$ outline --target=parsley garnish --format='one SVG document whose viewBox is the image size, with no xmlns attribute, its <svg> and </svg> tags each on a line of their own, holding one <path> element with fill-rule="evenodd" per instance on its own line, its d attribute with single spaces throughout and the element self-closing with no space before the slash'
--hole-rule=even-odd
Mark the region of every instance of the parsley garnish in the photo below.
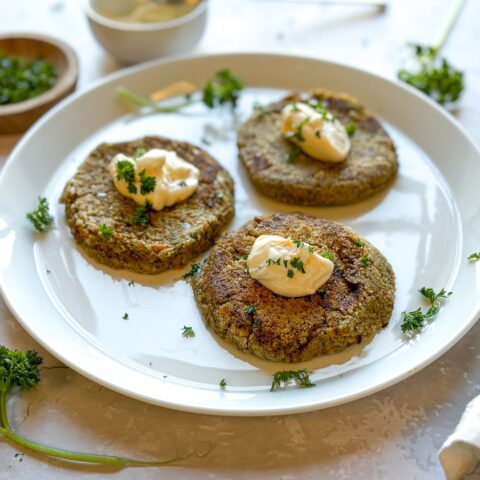
<svg viewBox="0 0 480 480">
<path fill-rule="evenodd" d="M 264 116 L 265 114 L 269 112 L 269 108 L 258 103 L 255 103 L 254 106 L 254 112 L 255 112 L 257 117 L 260 118 Z"/>
<path fill-rule="evenodd" d="M 425 321 L 434 317 L 439 312 L 441 305 L 440 301 L 443 299 L 447 299 L 453 292 L 447 292 L 442 288 L 437 294 L 430 288 L 423 287 L 418 291 L 421 295 L 428 299 L 430 306 L 424 314 L 421 307 L 411 312 L 402 311 L 402 320 L 401 329 L 403 333 L 417 330 L 423 326 Z"/>
<path fill-rule="evenodd" d="M 322 288 L 318 290 L 317 291 L 318 295 L 322 298 L 324 298 L 325 297 L 327 292 L 326 288 Z"/>
<path fill-rule="evenodd" d="M 355 242 L 355 246 L 360 247 L 366 246 L 365 245 L 361 240 L 357 239 Z"/>
<path fill-rule="evenodd" d="M 240 92 L 244 87 L 243 83 L 228 69 L 224 69 L 217 72 L 214 76 L 214 78 L 206 83 L 203 90 L 203 101 L 209 108 L 213 108 L 218 105 L 229 104 L 234 108 L 236 107 Z"/>
<path fill-rule="evenodd" d="M 116 163 L 117 180 L 123 180 L 127 183 L 128 191 L 133 194 L 137 194 L 137 189 L 135 185 L 135 168 L 132 162 L 125 160 L 121 160 Z"/>
<path fill-rule="evenodd" d="M 293 278 L 294 276 L 294 271 L 292 269 L 288 269 L 287 273 L 287 277 L 289 278 Z"/>
<path fill-rule="evenodd" d="M 370 262 L 370 260 L 368 256 L 366 255 L 362 255 L 360 258 L 360 262 L 362 265 L 363 266 L 368 266 Z"/>
<path fill-rule="evenodd" d="M 278 265 L 280 265 L 281 260 L 280 257 L 275 260 L 270 258 L 268 258 L 266 262 L 267 266 L 269 266 L 273 264 Z"/>
<path fill-rule="evenodd" d="M 322 131 L 319 130 L 315 131 L 314 135 L 318 138 L 320 139 L 321 137 L 321 132 Z"/>
<path fill-rule="evenodd" d="M 179 181 L 178 185 L 182 187 L 186 187 L 187 185 L 186 181 L 182 180 L 180 181 Z"/>
<path fill-rule="evenodd" d="M 248 314 L 253 314 L 255 313 L 257 309 L 256 306 L 252 305 L 249 305 L 244 308 L 244 312 Z"/>
<path fill-rule="evenodd" d="M 308 388 L 316 386 L 316 384 L 311 382 L 309 375 L 311 372 L 304 368 L 300 370 L 296 371 L 281 371 L 274 373 L 271 387 L 270 391 L 274 391 L 280 387 L 285 387 L 290 380 L 294 380 L 295 384 L 299 387 L 304 388 Z"/>
<path fill-rule="evenodd" d="M 333 253 L 329 251 L 326 252 L 322 253 L 321 252 L 321 256 L 333 262 L 335 258 Z"/>
<path fill-rule="evenodd" d="M 351 137 L 355 134 L 357 128 L 356 124 L 352 123 L 348 123 L 350 124 L 345 125 L 345 129 L 348 136 Z"/>
<path fill-rule="evenodd" d="M 140 157 L 144 155 L 146 153 L 146 149 L 144 148 L 137 148 L 137 149 L 134 155 L 134 160 L 136 160 Z"/>
<path fill-rule="evenodd" d="M 183 326 L 182 331 L 182 336 L 184 336 L 186 338 L 190 338 L 195 336 L 195 333 L 192 327 L 190 326 Z"/>
<path fill-rule="evenodd" d="M 467 259 L 467 260 L 472 262 L 475 261 L 479 261 L 480 259 L 480 252 L 473 252 Z"/>
<path fill-rule="evenodd" d="M 123 320 L 127 320 L 129 319 L 129 315 L 128 313 L 124 313 L 124 315 L 122 317 Z"/>
<path fill-rule="evenodd" d="M 244 273 L 249 274 L 249 268 L 247 267 L 244 268 Z"/>
<path fill-rule="evenodd" d="M 137 207 L 132 217 L 131 221 L 132 225 L 139 225 L 144 227 L 150 224 L 151 218 L 152 202 L 147 201 L 144 206 Z"/>
<path fill-rule="evenodd" d="M 227 383 L 225 379 L 226 378 L 222 378 L 219 384 L 219 385 L 221 389 L 225 389 L 227 385 Z"/>
<path fill-rule="evenodd" d="M 284 259 L 283 262 L 284 267 L 287 268 L 288 268 L 288 260 L 286 259 Z"/>
<path fill-rule="evenodd" d="M 184 280 L 187 280 L 194 277 L 201 269 L 201 265 L 198 263 L 192 263 L 191 265 L 191 269 L 186 273 L 182 276 L 183 281 Z"/>
<path fill-rule="evenodd" d="M 135 286 L 135 284 L 134 280 L 130 280 L 132 281 L 129 281 L 128 286 Z"/>
<path fill-rule="evenodd" d="M 323 120 L 326 121 L 331 121 L 335 120 L 335 116 L 330 112 L 328 111 L 324 102 L 317 100 L 313 99 L 309 101 L 309 105 L 318 113 L 321 115 Z"/>
<path fill-rule="evenodd" d="M 299 147 L 295 146 L 290 149 L 290 150 L 285 156 L 286 162 L 289 163 L 294 163 L 297 157 L 301 154 L 301 150 Z"/>
<path fill-rule="evenodd" d="M 99 231 L 105 240 L 109 240 L 111 236 L 113 233 L 113 227 L 111 226 L 107 226 L 107 225 L 103 223 L 99 225 Z"/>
<path fill-rule="evenodd" d="M 156 178 L 153 176 L 146 176 L 145 173 L 145 169 L 139 173 L 140 183 L 140 192 L 142 195 L 146 195 L 154 191 L 156 186 Z"/>
<path fill-rule="evenodd" d="M 300 258 L 301 257 L 295 257 L 290 261 L 290 265 L 294 268 L 305 274 L 306 273 L 304 267 L 304 265 Z"/>
<path fill-rule="evenodd" d="M 298 124 L 295 128 L 293 132 L 288 132 L 285 136 L 285 138 L 289 139 L 293 139 L 299 142 L 304 142 L 305 140 L 302 133 L 302 128 L 310 121 L 310 117 L 308 116 L 300 122 Z"/>
<path fill-rule="evenodd" d="M 463 72 L 452 67 L 445 58 L 439 57 L 439 49 L 430 46 L 414 45 L 410 45 L 414 53 L 414 60 L 416 64 L 416 68 L 411 71 L 404 69 L 398 71 L 398 78 L 424 93 L 442 105 L 453 103 L 459 99 L 464 88 L 464 77 Z"/>
<path fill-rule="evenodd" d="M 248 259 L 248 255 L 244 255 L 243 257 L 242 255 L 242 260 L 246 260 L 245 261 Z"/>
<path fill-rule="evenodd" d="M 305 243 L 301 241 L 297 240 L 293 240 L 293 243 L 298 247 L 296 248 L 301 248 L 305 246 Z"/>
<path fill-rule="evenodd" d="M 54 220 L 53 216 L 51 214 L 50 216 L 48 200 L 44 197 L 39 197 L 39 202 L 38 206 L 35 210 L 30 213 L 26 213 L 26 218 L 30 220 L 36 230 L 43 233 L 48 231 L 52 227 Z"/>
</svg>

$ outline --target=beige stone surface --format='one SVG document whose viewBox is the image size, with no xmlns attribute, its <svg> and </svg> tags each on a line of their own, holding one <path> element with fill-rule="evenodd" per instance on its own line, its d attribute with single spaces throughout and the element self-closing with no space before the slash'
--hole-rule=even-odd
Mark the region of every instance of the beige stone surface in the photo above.
<svg viewBox="0 0 480 480">
<path fill-rule="evenodd" d="M 117 471 L 96 467 L 71 465 L 22 452 L 0 439 L 0 479 L 155 479 L 159 478 L 198 479 L 433 479 L 444 478 L 435 453 L 458 421 L 467 402 L 480 392 L 480 325 L 476 326 L 452 349 L 429 367 L 397 385 L 369 397 L 343 406 L 315 412 L 281 417 L 251 418 L 232 418 L 184 413 L 145 404 L 112 392 L 63 367 L 23 331 L 0 299 L 0 342 L 14 348 L 35 348 L 46 357 L 42 383 L 33 391 L 11 399 L 9 409 L 14 426 L 30 437 L 63 447 L 149 458 L 167 457 L 203 440 L 215 441 L 217 447 L 207 458 L 187 460 L 178 466 L 159 469 L 128 469 Z M 451 0 L 391 0 L 391 7 L 383 14 L 367 8 L 283 4 L 258 0 L 212 0 L 208 31 L 196 51 L 207 52 L 247 50 L 304 53 L 348 63 L 391 77 L 401 61 L 403 45 L 408 41 L 430 42 Z M 81 64 L 80 87 L 84 87 L 96 79 L 119 68 L 96 44 L 89 31 L 78 0 L 0 0 L 0 31 L 38 31 L 56 35 L 70 42 L 78 51 Z M 467 92 L 456 116 L 476 141 L 480 142 L 480 59 L 477 35 L 480 18 L 480 0 L 469 0 L 444 53 L 467 74 Z M 18 137 L 0 137 L 0 165 L 4 162 Z M 479 473 L 468 478 L 480 479 Z"/>
</svg>

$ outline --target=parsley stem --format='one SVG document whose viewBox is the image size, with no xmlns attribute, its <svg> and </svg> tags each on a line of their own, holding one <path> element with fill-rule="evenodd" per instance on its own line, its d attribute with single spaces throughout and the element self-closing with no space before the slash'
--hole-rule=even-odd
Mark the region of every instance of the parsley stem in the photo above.
<svg viewBox="0 0 480 480">
<path fill-rule="evenodd" d="M 117 87 L 116 92 L 119 97 L 128 102 L 139 108 L 143 107 L 147 107 L 151 109 L 156 112 L 167 113 L 173 113 L 185 107 L 195 103 L 199 103 L 199 100 L 195 100 L 189 99 L 183 102 L 176 105 L 162 107 L 151 101 L 139 95 L 132 91 L 120 86 L 121 87 Z"/>
<path fill-rule="evenodd" d="M 467 0 L 454 0 L 448 13 L 444 21 L 444 22 L 433 41 L 431 46 L 438 52 L 444 45 L 450 34 Z"/>
</svg>

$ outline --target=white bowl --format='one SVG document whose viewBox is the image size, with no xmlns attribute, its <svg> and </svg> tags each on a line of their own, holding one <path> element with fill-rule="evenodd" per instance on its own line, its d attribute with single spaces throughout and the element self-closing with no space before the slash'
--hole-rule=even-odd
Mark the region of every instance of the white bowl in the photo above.
<svg viewBox="0 0 480 480">
<path fill-rule="evenodd" d="M 205 29 L 208 9 L 208 0 L 204 0 L 192 11 L 188 14 L 173 20 L 155 23 L 129 23 L 112 20 L 100 14 L 98 10 L 100 5 L 103 11 L 108 11 L 115 15 L 123 14 L 122 7 L 128 4 L 128 0 L 85 0 L 85 8 L 90 27 L 96 39 L 103 47 L 107 51 L 120 62 L 126 64 L 138 63 L 149 60 L 190 50 L 198 43 Z"/>
</svg>

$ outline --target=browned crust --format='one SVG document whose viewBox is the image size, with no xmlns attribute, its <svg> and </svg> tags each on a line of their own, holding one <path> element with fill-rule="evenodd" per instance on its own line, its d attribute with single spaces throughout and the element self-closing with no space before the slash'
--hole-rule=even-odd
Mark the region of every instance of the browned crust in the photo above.
<svg viewBox="0 0 480 480">
<path fill-rule="evenodd" d="M 343 225 L 298 213 L 292 214 L 277 214 L 255 218 L 237 231 L 221 239 L 212 250 L 201 271 L 192 281 L 194 293 L 205 322 L 220 336 L 241 350 L 250 352 L 259 357 L 274 361 L 294 362 L 305 361 L 320 355 L 338 352 L 370 335 L 379 331 L 388 324 L 394 304 L 395 279 L 391 266 L 379 251 L 350 228 Z M 310 243 L 320 252 L 331 251 L 335 256 L 335 267 L 332 276 L 324 286 L 326 293 L 320 291 L 312 295 L 295 298 L 282 297 L 274 293 L 255 280 L 245 271 L 246 263 L 244 256 L 248 254 L 256 238 L 263 234 L 274 234 Z M 253 313 L 246 313 L 245 308 L 252 304 L 257 310 Z M 362 265 L 361 256 L 368 256 L 369 262 L 367 266 Z"/>
<path fill-rule="evenodd" d="M 210 247 L 234 214 L 233 181 L 227 171 L 204 150 L 188 143 L 152 136 L 130 142 L 100 145 L 88 157 L 65 187 L 60 201 L 65 204 L 66 220 L 77 243 L 82 246 L 89 255 L 101 263 L 117 269 L 125 269 L 141 273 L 154 274 L 183 266 Z M 121 195 L 116 189 L 107 168 L 110 161 L 119 152 L 132 156 L 138 148 L 161 148 L 175 151 L 180 157 L 196 166 L 200 171 L 199 187 L 191 197 L 168 208 L 151 214 L 152 222 L 146 227 L 131 225 L 131 218 L 137 206 L 134 201 Z M 98 230 L 101 223 L 113 227 L 113 234 L 107 241 Z"/>
<path fill-rule="evenodd" d="M 239 157 L 255 187 L 265 195 L 287 203 L 316 206 L 327 206 L 351 204 L 367 198 L 384 189 L 389 185 L 397 173 L 398 167 L 397 157 L 394 144 L 379 122 L 361 106 L 357 100 L 345 94 L 339 94 L 323 89 L 315 89 L 307 96 L 299 94 L 293 94 L 278 102 L 269 105 L 266 112 L 255 113 L 241 127 L 238 134 Z M 304 100 L 313 98 L 324 101 L 328 109 L 345 125 L 352 122 L 356 124 L 357 129 L 351 140 L 351 152 L 345 161 L 335 164 L 316 160 L 303 153 L 298 156 L 294 163 L 288 163 L 286 159 L 292 147 L 291 143 L 283 139 L 281 132 L 281 111 L 285 105 L 294 101 Z"/>
</svg>

